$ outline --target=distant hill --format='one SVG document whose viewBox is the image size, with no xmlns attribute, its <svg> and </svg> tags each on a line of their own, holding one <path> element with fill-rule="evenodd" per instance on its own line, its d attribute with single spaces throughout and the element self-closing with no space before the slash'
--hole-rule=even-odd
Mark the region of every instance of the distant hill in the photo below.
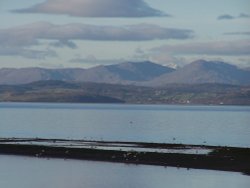
<svg viewBox="0 0 250 188">
<path fill-rule="evenodd" d="M 12 85 L 19 84 L 23 84 L 44 80 L 58 80 L 73 81 L 77 75 L 79 75 L 83 74 L 85 70 L 83 69 L 74 68 L 66 69 L 54 69 L 34 68 L 22 68 L 18 69 L 10 68 L 2 68 L 4 69 L 0 69 L 0 84 L 8 84 Z"/>
<path fill-rule="evenodd" d="M 107 69 L 112 72 L 118 74 L 122 80 L 138 81 L 142 81 L 151 80 L 156 77 L 160 76 L 160 75 L 169 73 L 175 71 L 175 69 L 157 64 L 147 61 L 146 62 L 134 63 L 129 62 L 123 63 L 117 65 L 113 65 L 107 66 Z"/>
<path fill-rule="evenodd" d="M 131 62 L 127 62 L 119 64 L 113 65 L 103 66 L 99 66 L 92 68 L 88 69 L 82 74 L 78 76 L 75 80 L 76 81 L 87 82 L 102 83 L 121 84 L 135 84 L 136 82 L 147 81 L 157 77 L 163 74 L 169 73 L 174 71 L 174 69 L 160 65 L 147 61 L 145 62 L 136 62 L 138 63 Z"/>
<path fill-rule="evenodd" d="M 245 67 L 247 68 L 243 68 L 245 69 L 243 70 L 250 71 L 250 67 Z"/>
<path fill-rule="evenodd" d="M 187 84 L 192 84 L 213 83 L 227 84 L 240 85 L 246 85 L 250 84 L 250 72 L 246 70 L 240 69 L 235 66 L 222 62 L 212 61 L 198 60 L 183 67 L 173 72 L 166 74 L 160 76 L 144 84 L 148 86 L 163 86 L 170 83 Z"/>
<path fill-rule="evenodd" d="M 208 104 L 239 105 L 250 105 L 250 86 L 240 86 L 220 84 L 198 84 L 194 85 L 186 84 L 172 84 L 157 88 L 126 85 L 118 85 L 98 83 L 84 83 L 57 81 L 40 81 L 22 85 L 0 85 L 0 102 L 48 102 L 93 103 L 121 103 L 144 104 Z"/>
<path fill-rule="evenodd" d="M 37 81 L 46 80 L 55 80 L 68 81 L 87 82 L 102 83 L 123 84 L 132 84 L 135 82 L 147 81 L 157 77 L 163 74 L 168 73 L 174 71 L 174 69 L 170 68 L 147 61 L 145 62 L 127 62 L 115 65 L 99 66 L 87 69 L 82 69 L 78 68 L 72 69 L 49 69 L 37 68 L 5 69 L 0 69 L 0 84 L 22 84 L 29 83 Z"/>
<path fill-rule="evenodd" d="M 32 82 L 46 80 L 73 81 L 78 82 L 84 82 L 103 83 L 112 84 L 133 85 L 148 86 L 152 87 L 161 86 L 174 83 L 181 84 L 192 84 L 213 83 L 239 85 L 250 85 L 250 71 L 246 69 L 240 69 L 235 66 L 223 62 L 199 60 L 189 64 L 179 69 L 175 69 L 157 64 L 148 61 L 142 62 L 127 62 L 115 65 L 99 66 L 87 69 L 74 68 L 56 69 L 32 68 L 13 69 L 9 68 L 0 69 L 0 84 L 5 84 L 10 85 L 31 83 Z"/>
</svg>

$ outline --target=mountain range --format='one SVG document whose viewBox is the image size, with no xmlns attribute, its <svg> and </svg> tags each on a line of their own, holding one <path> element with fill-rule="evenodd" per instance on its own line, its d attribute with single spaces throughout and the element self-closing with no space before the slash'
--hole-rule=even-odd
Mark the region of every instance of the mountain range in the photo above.
<svg viewBox="0 0 250 188">
<path fill-rule="evenodd" d="M 193 62 L 168 74 L 164 74 L 146 83 L 150 86 L 161 86 L 174 83 L 181 84 L 192 84 L 213 83 L 225 84 L 240 85 L 246 85 L 250 84 L 250 71 L 246 69 L 241 69 L 233 65 L 227 63 L 216 61 L 211 61 L 200 60 Z"/>
<path fill-rule="evenodd" d="M 99 83 L 114 84 L 131 85 L 148 86 L 152 87 L 157 86 L 164 86 L 170 84 L 193 84 L 214 83 L 240 85 L 250 85 L 250 69 L 241 69 L 233 65 L 227 63 L 216 61 L 212 61 L 198 60 L 178 69 L 175 69 L 157 64 L 149 61 L 141 62 L 126 62 L 114 65 L 98 66 L 88 69 L 74 68 L 56 69 L 34 68 L 22 68 L 18 69 L 10 68 L 4 68 L 0 69 L 0 85 L 12 85 L 25 84 L 38 81 L 48 80 L 52 80 L 76 82 L 88 82 Z"/>
</svg>

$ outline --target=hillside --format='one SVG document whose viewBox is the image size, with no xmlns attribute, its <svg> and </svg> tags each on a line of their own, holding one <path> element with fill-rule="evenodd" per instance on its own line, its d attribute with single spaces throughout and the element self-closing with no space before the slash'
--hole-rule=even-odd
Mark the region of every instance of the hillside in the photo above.
<svg viewBox="0 0 250 188">
<path fill-rule="evenodd" d="M 32 82 L 44 80 L 52 80 L 71 81 L 84 82 L 105 83 L 133 84 L 134 82 L 147 81 L 157 77 L 163 74 L 168 73 L 174 71 L 174 69 L 163 66 L 147 61 L 148 62 L 127 62 L 119 64 L 113 65 L 103 66 L 99 66 L 87 69 L 74 68 L 56 69 L 32 68 L 26 68 L 14 69 L 8 68 L 0 69 L 0 84 L 6 84 L 10 85 L 31 83 Z"/>
<path fill-rule="evenodd" d="M 154 88 L 135 86 L 116 85 L 108 84 L 86 83 L 67 82 L 59 81 L 40 81 L 29 84 L 21 85 L 0 85 L 0 102 L 65 102 L 88 103 L 119 103 L 142 104 L 209 104 L 240 105 L 250 105 L 250 86 L 239 86 L 220 84 L 207 84 L 189 85 L 183 84 L 175 85 L 177 84 L 170 85 L 160 88 Z"/>
<path fill-rule="evenodd" d="M 240 69 L 235 66 L 222 62 L 200 60 L 191 63 L 171 73 L 162 75 L 144 84 L 150 86 L 163 86 L 170 83 L 187 84 L 191 84 L 212 83 L 228 84 L 239 85 L 246 85 L 250 84 L 250 72 L 242 69 Z"/>
<path fill-rule="evenodd" d="M 24 84 L 29 83 L 37 81 L 48 80 L 60 80 L 73 81 L 77 75 L 79 75 L 83 74 L 85 70 L 83 69 L 74 68 L 64 69 L 54 69 L 34 68 L 22 68 L 18 69 L 12 68 L 2 68 L 4 69 L 0 69 L 0 84 L 9 84 L 7 85 Z"/>
<path fill-rule="evenodd" d="M 174 69 L 160 65 L 150 62 L 146 61 L 148 62 L 133 63 L 129 62 L 123 63 L 117 65 L 113 65 L 107 66 L 107 69 L 112 72 L 114 73 L 118 73 L 120 77 L 122 80 L 137 81 L 141 81 L 152 80 L 152 79 L 162 75 L 162 74 L 166 74 L 175 71 L 175 69 Z"/>
<path fill-rule="evenodd" d="M 179 69 L 174 69 L 147 61 L 145 62 L 128 62 L 112 65 L 102 66 L 98 66 L 86 69 L 76 68 L 55 69 L 33 68 L 12 69 L 8 68 L 0 69 L 0 84 L 12 85 L 29 83 L 37 81 L 52 80 L 66 81 L 85 82 L 102 83 L 113 84 L 132 85 L 156 87 L 158 86 L 162 87 L 168 84 L 192 84 L 213 83 L 237 85 L 250 85 L 250 71 L 246 69 L 239 69 L 238 67 L 222 62 L 200 60 L 191 63 Z"/>
</svg>

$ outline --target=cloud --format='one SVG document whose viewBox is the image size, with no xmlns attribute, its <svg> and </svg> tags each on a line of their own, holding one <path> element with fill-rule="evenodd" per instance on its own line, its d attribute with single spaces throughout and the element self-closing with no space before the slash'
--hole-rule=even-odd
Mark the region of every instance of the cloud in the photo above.
<svg viewBox="0 0 250 188">
<path fill-rule="evenodd" d="M 72 63 L 82 64 L 94 66 L 92 65 L 106 65 L 115 64 L 126 61 L 125 59 L 99 59 L 97 58 L 93 55 L 88 55 L 85 57 L 81 57 L 79 56 L 70 60 L 69 62 Z"/>
<path fill-rule="evenodd" d="M 235 19 L 234 16 L 232 16 L 228 14 L 224 14 L 224 15 L 217 16 L 219 17 L 216 19 L 221 20 L 228 20 Z"/>
<path fill-rule="evenodd" d="M 249 14 L 241 13 L 239 16 L 239 18 L 250 18 L 250 15 Z"/>
<path fill-rule="evenodd" d="M 228 14 L 224 14 L 217 17 L 217 20 L 228 20 L 239 19 L 246 18 L 250 18 L 250 15 L 245 13 L 242 13 L 237 16 L 233 16 Z"/>
<path fill-rule="evenodd" d="M 73 49 L 77 49 L 78 48 L 76 44 L 74 42 L 67 40 L 59 40 L 55 42 L 51 42 L 50 45 L 50 46 L 60 48 L 67 47 Z"/>
<path fill-rule="evenodd" d="M 189 43 L 177 45 L 167 45 L 152 49 L 152 51 L 157 52 L 165 52 L 178 55 L 210 55 L 231 56 L 239 56 L 250 55 L 250 40 L 239 40 L 237 41 L 222 41 L 214 42 L 194 43 Z"/>
<path fill-rule="evenodd" d="M 151 7 L 143 0 L 46 0 L 46 1 L 28 8 L 22 9 L 14 10 L 14 12 L 21 13 L 35 13 L 58 14 L 64 14 L 72 16 L 81 17 L 140 17 L 163 16 L 171 16 L 161 11 Z"/>
<path fill-rule="evenodd" d="M 58 25 L 52 24 L 45 22 L 38 22 L 32 24 L 0 30 L 0 41 L 1 45 L 10 46 L 26 46 L 39 45 L 39 39 L 50 40 L 56 40 L 57 42 L 52 44 L 53 46 L 58 47 L 62 47 L 66 46 L 72 48 L 77 48 L 76 44 L 71 41 L 74 40 L 84 40 L 107 41 L 145 41 L 159 39 L 178 39 L 182 40 L 185 39 L 192 38 L 194 34 L 192 30 L 184 29 L 167 28 L 158 26 L 159 25 L 143 24 L 133 25 L 114 27 L 116 26 L 101 26 L 82 24 L 74 24 Z"/>
<path fill-rule="evenodd" d="M 42 58 L 46 56 L 49 57 L 56 56 L 50 51 L 46 50 L 42 51 L 34 50 L 29 50 L 29 48 L 33 48 L 35 46 L 42 46 L 47 45 L 51 46 L 55 48 L 60 48 L 67 47 L 73 49 L 78 48 L 74 41 L 75 40 L 83 40 L 106 41 L 146 41 L 158 39 L 160 40 L 175 39 L 183 40 L 185 39 L 192 38 L 194 34 L 193 30 L 183 29 L 169 28 L 161 27 L 157 25 L 145 24 L 132 25 L 115 27 L 116 26 L 101 26 L 82 24 L 72 23 L 74 24 L 57 25 L 46 22 L 37 22 L 31 24 L 14 27 L 6 29 L 0 29 L 0 43 L 2 47 L 0 49 L 0 55 L 7 55 L 5 54 L 23 56 L 29 58 Z"/>
<path fill-rule="evenodd" d="M 12 48 L 6 47 L 2 47 L 1 45 L 0 50 L 0 55 L 3 56 L 18 56 L 30 59 L 45 59 L 49 57 L 57 57 L 57 53 L 55 51 L 47 49 L 45 50 L 35 50 L 29 49 L 18 47 L 10 47 Z"/>
<path fill-rule="evenodd" d="M 238 60 L 240 63 L 241 67 L 244 67 L 242 68 L 247 67 L 249 71 L 250 65 L 250 57 L 240 57 L 242 58 L 238 58 Z"/>
<path fill-rule="evenodd" d="M 250 35 L 250 31 L 248 32 L 229 32 L 223 34 L 225 35 Z"/>
</svg>

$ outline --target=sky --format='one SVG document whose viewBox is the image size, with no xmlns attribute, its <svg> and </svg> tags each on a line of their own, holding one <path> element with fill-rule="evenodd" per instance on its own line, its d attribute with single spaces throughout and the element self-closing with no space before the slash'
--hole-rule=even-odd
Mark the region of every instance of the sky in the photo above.
<svg viewBox="0 0 250 188">
<path fill-rule="evenodd" d="M 33 67 L 56 68 L 78 67 L 85 68 L 101 65 L 115 64 L 127 61 L 150 61 L 164 65 L 182 66 L 199 59 L 222 61 L 242 67 L 250 67 L 250 0 L 192 0 L 186 1 L 178 0 L 56 0 L 0 0 L 0 68 L 12 68 Z"/>
</svg>

